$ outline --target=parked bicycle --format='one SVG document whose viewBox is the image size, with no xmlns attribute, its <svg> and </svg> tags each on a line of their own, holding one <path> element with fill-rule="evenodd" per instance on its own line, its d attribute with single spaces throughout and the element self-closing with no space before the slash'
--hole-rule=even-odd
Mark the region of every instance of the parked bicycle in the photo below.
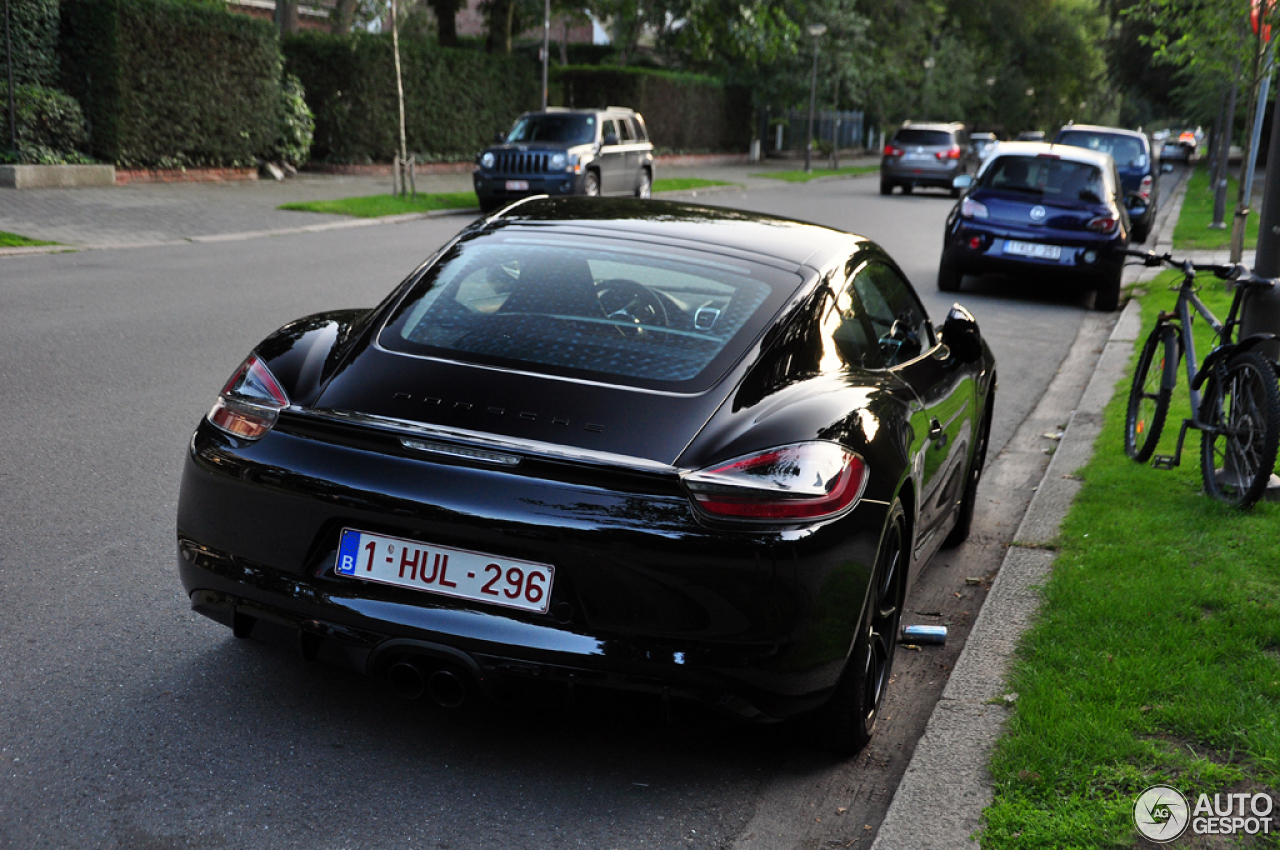
<svg viewBox="0 0 1280 850">
<path fill-rule="evenodd" d="M 1201 472 L 1207 494 L 1243 509 L 1252 506 L 1266 490 L 1275 465 L 1280 438 L 1280 388 L 1276 385 L 1280 367 L 1258 349 L 1264 343 L 1277 338 L 1275 334 L 1255 334 L 1238 340 L 1240 309 L 1244 295 L 1250 289 L 1275 287 L 1278 281 L 1252 276 L 1244 266 L 1201 264 L 1128 248 L 1123 253 L 1142 259 L 1145 266 L 1167 265 L 1183 271 L 1174 312 L 1161 312 L 1143 347 L 1131 387 L 1125 424 L 1125 452 L 1138 463 L 1150 460 L 1155 468 L 1170 469 L 1179 466 L 1186 433 L 1191 428 L 1201 432 Z M 1173 455 L 1155 455 L 1177 379 L 1179 360 L 1185 353 L 1192 417 L 1183 421 Z M 1197 272 L 1210 272 L 1235 288 L 1227 320 L 1220 322 L 1198 297 Z M 1193 310 L 1210 325 L 1217 341 L 1202 362 L 1198 361 L 1192 332 Z"/>
</svg>

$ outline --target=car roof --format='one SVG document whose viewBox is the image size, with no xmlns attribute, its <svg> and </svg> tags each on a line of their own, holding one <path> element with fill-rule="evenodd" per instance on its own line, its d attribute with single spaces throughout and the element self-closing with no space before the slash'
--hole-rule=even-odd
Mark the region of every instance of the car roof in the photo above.
<svg viewBox="0 0 1280 850">
<path fill-rule="evenodd" d="M 547 107 L 543 109 L 531 110 L 524 113 L 525 115 L 544 114 L 597 114 L 609 112 L 638 115 L 631 107 L 611 106 L 592 108 Z"/>
<path fill-rule="evenodd" d="M 587 229 L 592 235 L 646 239 L 653 238 L 692 249 L 735 254 L 756 262 L 772 259 L 792 267 L 825 262 L 831 250 L 850 252 L 875 245 L 866 238 L 820 225 L 746 211 L 668 201 L 600 198 L 534 196 L 514 205 L 480 225 L 486 227 L 532 226 L 571 230 Z"/>
<path fill-rule="evenodd" d="M 957 122 L 950 123 L 944 122 L 920 122 L 906 121 L 897 129 L 913 129 L 936 130 L 951 132 L 964 129 L 964 124 Z"/>
<path fill-rule="evenodd" d="M 1145 140 L 1147 138 L 1145 133 L 1128 129 L 1111 127 L 1098 125 L 1076 124 L 1069 124 L 1061 127 L 1058 132 L 1059 136 L 1066 132 L 1076 131 L 1127 136 Z"/>
<path fill-rule="evenodd" d="M 985 173 L 992 164 L 1003 156 L 1048 156 L 1068 161 L 1090 164 L 1098 167 L 1109 181 L 1115 162 L 1110 154 L 1069 145 L 1038 142 L 998 142 L 993 151 L 984 161 L 978 175 Z"/>
</svg>

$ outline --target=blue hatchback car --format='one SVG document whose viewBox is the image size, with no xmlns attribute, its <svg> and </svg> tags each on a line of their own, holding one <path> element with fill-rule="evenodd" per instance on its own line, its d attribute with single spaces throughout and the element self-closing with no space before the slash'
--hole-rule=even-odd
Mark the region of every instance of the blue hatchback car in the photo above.
<svg viewBox="0 0 1280 850">
<path fill-rule="evenodd" d="M 1095 308 L 1108 311 L 1118 308 L 1124 257 L 1117 249 L 1129 246 L 1131 225 L 1116 164 L 1110 155 L 1070 146 L 1015 142 L 998 144 L 970 186 L 967 177 L 957 178 L 957 185 L 968 189 L 948 217 L 938 277 L 940 291 L 958 292 L 965 274 L 1005 273 L 1031 284 L 1047 277 L 1069 278 L 1096 292 Z"/>
<path fill-rule="evenodd" d="M 1140 203 L 1135 202 L 1129 209 L 1132 226 L 1131 240 L 1136 243 L 1145 243 L 1152 227 L 1158 207 L 1158 174 L 1149 139 L 1143 132 L 1102 126 L 1067 124 L 1058 131 L 1053 143 L 1071 145 L 1110 154 L 1115 161 L 1125 196 L 1136 195 Z"/>
</svg>

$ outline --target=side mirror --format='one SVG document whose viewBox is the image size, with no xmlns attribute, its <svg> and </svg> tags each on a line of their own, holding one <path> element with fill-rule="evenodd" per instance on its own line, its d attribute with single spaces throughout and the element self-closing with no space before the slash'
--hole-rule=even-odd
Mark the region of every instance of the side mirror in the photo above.
<svg viewBox="0 0 1280 850">
<path fill-rule="evenodd" d="M 981 358 L 983 350 L 982 340 L 976 320 L 968 310 L 959 304 L 954 304 L 948 313 L 939 331 L 940 341 L 949 348 L 958 359 L 964 362 L 972 362 Z"/>
<path fill-rule="evenodd" d="M 953 178 L 952 187 L 959 190 L 965 190 L 971 187 L 974 182 L 973 176 L 968 174 L 960 174 Z"/>
<path fill-rule="evenodd" d="M 494 140 L 494 144 L 501 144 L 505 143 L 506 139 L 505 133 L 500 131 L 495 133 Z"/>
<path fill-rule="evenodd" d="M 619 140 L 617 135 L 613 133 L 609 133 L 604 136 L 603 143 L 606 146 L 613 146 L 619 144 Z"/>
</svg>

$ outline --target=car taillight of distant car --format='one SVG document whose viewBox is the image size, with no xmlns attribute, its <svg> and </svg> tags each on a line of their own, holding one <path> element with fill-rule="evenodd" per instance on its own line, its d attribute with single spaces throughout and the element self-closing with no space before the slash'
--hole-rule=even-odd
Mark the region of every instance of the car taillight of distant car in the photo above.
<svg viewBox="0 0 1280 850">
<path fill-rule="evenodd" d="M 961 149 L 958 147 L 953 147 L 944 151 L 939 151 L 934 155 L 939 161 L 954 160 L 959 160 L 961 157 Z"/>
<path fill-rule="evenodd" d="M 896 147 L 891 144 L 886 144 L 883 152 L 886 157 L 895 157 L 900 156 L 904 153 L 903 149 Z"/>
</svg>

